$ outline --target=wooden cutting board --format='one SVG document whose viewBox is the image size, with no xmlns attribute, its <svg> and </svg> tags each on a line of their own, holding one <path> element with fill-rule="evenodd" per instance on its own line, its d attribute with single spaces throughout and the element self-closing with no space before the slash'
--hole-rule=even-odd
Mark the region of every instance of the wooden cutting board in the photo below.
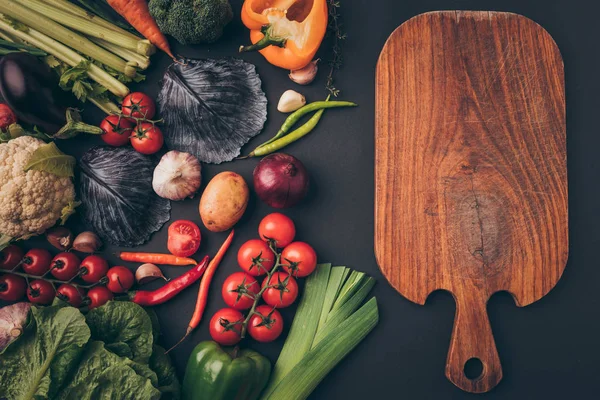
<svg viewBox="0 0 600 400">
<path fill-rule="evenodd" d="M 487 392 L 502 379 L 502 371 L 486 309 L 487 300 L 497 291 L 509 291 L 519 307 L 531 304 L 548 293 L 560 279 L 568 257 L 567 184 L 564 73 L 562 59 L 555 42 L 543 28 L 523 16 L 508 13 L 447 11 L 423 14 L 413 18 L 394 31 L 381 51 L 376 74 L 376 135 L 375 252 L 380 269 L 394 288 L 411 301 L 423 305 L 431 292 L 440 289 L 449 291 L 455 299 L 456 311 L 446 368 L 446 377 L 458 387 L 468 392 Z M 479 377 L 466 378 L 463 366 L 472 358 L 480 360 L 483 368 Z"/>
</svg>

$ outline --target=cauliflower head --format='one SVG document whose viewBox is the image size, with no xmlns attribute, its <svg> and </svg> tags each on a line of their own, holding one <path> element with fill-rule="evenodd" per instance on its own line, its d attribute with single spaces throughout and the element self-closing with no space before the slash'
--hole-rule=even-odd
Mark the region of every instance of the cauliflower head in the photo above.
<svg viewBox="0 0 600 400">
<path fill-rule="evenodd" d="M 149 0 L 149 11 L 154 18 L 162 32 L 170 35 L 182 44 L 191 44 L 210 43 L 214 42 L 222 36 L 224 27 L 232 20 L 233 14 L 231 6 L 228 0 Z"/>
<path fill-rule="evenodd" d="M 24 238 L 42 233 L 47 229 L 54 225 L 61 216 L 62 209 L 74 200 L 75 194 L 74 188 L 71 178 L 57 176 L 44 171 L 32 170 L 25 172 L 24 168 L 34 151 L 45 144 L 42 140 L 27 136 L 23 136 L 0 145 L 0 235 L 16 238 Z"/>
</svg>

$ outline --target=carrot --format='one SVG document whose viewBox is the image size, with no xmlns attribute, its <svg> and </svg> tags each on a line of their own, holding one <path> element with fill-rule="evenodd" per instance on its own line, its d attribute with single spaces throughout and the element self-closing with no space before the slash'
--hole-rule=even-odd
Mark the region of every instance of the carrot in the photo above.
<svg viewBox="0 0 600 400">
<path fill-rule="evenodd" d="M 171 51 L 167 40 L 149 11 L 147 1 L 143 0 L 107 0 L 108 4 L 118 13 L 124 18 L 140 33 L 154 45 L 165 52 L 173 59 L 175 58 Z"/>
<path fill-rule="evenodd" d="M 181 257 L 175 256 L 171 254 L 155 253 L 129 252 L 122 252 L 118 254 L 120 258 L 125 261 L 147 263 L 157 264 L 162 265 L 173 265 L 180 266 L 195 265 L 198 263 L 196 261 L 190 258 Z"/>
<path fill-rule="evenodd" d="M 170 352 L 174 348 L 184 341 L 199 324 L 201 320 L 207 304 L 208 293 L 211 282 L 217 268 L 228 249 L 233 239 L 234 234 L 234 230 L 232 230 L 220 248 L 215 256 L 210 262 L 202 278 L 199 289 L 195 310 L 187 328 L 185 335 L 170 349 L 166 353 Z"/>
</svg>

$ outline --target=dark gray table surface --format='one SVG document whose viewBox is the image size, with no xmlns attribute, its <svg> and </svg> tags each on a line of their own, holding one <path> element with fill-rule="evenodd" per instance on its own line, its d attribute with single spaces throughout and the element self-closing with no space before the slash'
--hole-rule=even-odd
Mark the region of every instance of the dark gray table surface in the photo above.
<svg viewBox="0 0 600 400">
<path fill-rule="evenodd" d="M 284 212 L 296 221 L 298 239 L 311 243 L 317 250 L 320 261 L 349 266 L 373 275 L 378 282 L 373 292 L 379 302 L 380 322 L 373 332 L 327 376 L 314 392 L 310 399 L 466 399 L 475 397 L 454 387 L 443 375 L 454 315 L 454 305 L 451 295 L 441 292 L 433 293 L 425 306 L 418 306 L 406 300 L 390 287 L 378 269 L 373 252 L 374 216 L 374 76 L 378 55 L 388 35 L 399 25 L 411 17 L 425 11 L 461 9 L 510 11 L 524 15 L 541 24 L 554 37 L 564 57 L 566 73 L 570 225 L 570 259 L 561 281 L 545 298 L 525 308 L 517 308 L 509 294 L 499 292 L 490 299 L 488 310 L 503 368 L 504 378 L 494 390 L 478 397 L 488 399 L 597 399 L 600 388 L 600 349 L 599 294 L 600 270 L 596 256 L 600 238 L 598 205 L 599 147 L 598 122 L 599 65 L 597 7 L 590 2 L 570 0 L 491 0 L 449 1 L 341 0 L 343 20 L 348 36 L 343 48 L 345 63 L 336 76 L 342 99 L 354 100 L 361 106 L 352 110 L 327 111 L 316 131 L 284 150 L 304 161 L 311 177 L 311 193 L 302 204 Z M 293 88 L 305 94 L 310 101 L 324 98 L 325 64 L 312 86 L 299 87 L 288 80 L 286 72 L 271 66 L 259 54 L 245 54 L 242 58 L 256 65 L 269 100 L 269 119 L 264 131 L 245 148 L 245 152 L 274 134 L 285 117 L 276 110 L 277 99 L 284 90 Z M 215 277 L 205 318 L 209 319 L 216 310 L 224 306 L 220 294 L 220 285 L 229 274 L 237 270 L 236 251 L 244 241 L 257 236 L 257 226 L 262 217 L 274 210 L 263 204 L 252 194 L 248 210 L 236 229 L 235 241 Z M 162 343 L 168 348 L 184 333 L 196 299 L 196 289 L 190 289 L 165 305 L 156 307 L 163 331 Z M 235 17 L 221 41 L 211 46 L 175 47 L 176 53 L 197 58 L 237 56 L 238 45 L 248 42 L 248 33 L 239 20 L 241 0 L 233 1 Z M 203 165 L 203 183 L 225 169 L 238 172 L 250 183 L 257 160 L 246 160 L 218 165 Z M 196 343 L 209 338 L 206 320 L 191 338 L 171 353 L 182 378 L 188 356 Z M 145 82 L 134 87 L 155 96 L 163 73 L 170 61 L 162 54 L 155 57 Z M 184 218 L 200 223 L 197 198 L 173 204 L 172 220 Z M 88 137 L 60 143 L 64 151 L 77 156 L 102 140 Z M 214 254 L 226 235 L 210 233 L 202 227 L 203 239 L 200 254 Z M 246 343 L 275 361 L 283 343 L 283 337 L 271 344 Z M 166 251 L 166 226 L 141 250 Z M 83 114 L 89 123 L 98 123 L 103 116 L 89 105 Z M 108 247 L 106 253 L 111 263 L 116 264 L 115 247 Z M 177 276 L 182 270 L 165 266 L 166 275 Z M 287 325 L 291 322 L 294 309 L 284 312 Z M 45 243 L 40 238 L 25 243 L 27 247 Z M 319 55 L 325 59 L 329 56 L 327 42 Z M 79 230 L 81 223 L 76 216 L 69 224 Z"/>
</svg>

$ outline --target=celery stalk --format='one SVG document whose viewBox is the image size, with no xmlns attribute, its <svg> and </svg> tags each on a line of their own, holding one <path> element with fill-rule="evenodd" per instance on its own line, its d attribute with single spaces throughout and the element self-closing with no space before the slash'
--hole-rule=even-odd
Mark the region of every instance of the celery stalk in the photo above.
<svg viewBox="0 0 600 400">
<path fill-rule="evenodd" d="M 134 40 L 142 40 L 144 39 L 102 18 L 98 15 L 92 13 L 66 0 L 42 0 L 44 3 L 49 4 L 55 7 L 88 20 L 91 22 L 128 36 Z"/>
<path fill-rule="evenodd" d="M 143 55 L 150 55 L 154 47 L 148 40 L 132 39 L 130 35 L 126 35 L 106 27 L 104 27 L 92 22 L 87 18 L 81 17 L 51 5 L 38 0 L 19 0 L 21 4 L 60 24 L 89 36 L 99 38 L 119 46 L 139 53 Z"/>
<path fill-rule="evenodd" d="M 378 322 L 378 311 L 376 299 L 372 297 L 369 301 L 347 319 L 337 326 L 320 343 L 307 353 L 303 355 L 302 359 L 285 377 L 279 384 L 261 398 L 271 400 L 305 400 L 315 388 L 336 365 L 360 343 Z"/>
<path fill-rule="evenodd" d="M 90 36 L 90 40 L 108 50 L 128 61 L 135 62 L 140 69 L 144 70 L 148 68 L 150 64 L 150 60 L 149 57 L 141 55 L 133 51 L 118 46 L 112 43 L 96 38 L 91 38 Z"/>
<path fill-rule="evenodd" d="M 13 0 L 2 0 L 0 3 L 0 12 L 64 44 L 81 53 L 90 57 L 107 66 L 123 73 L 130 78 L 136 77 L 136 66 L 129 65 L 121 58 L 98 46 L 82 36 L 66 28 L 52 20 L 20 4 Z"/>
<path fill-rule="evenodd" d="M 360 272 L 353 271 L 345 267 L 332 267 L 328 264 L 318 266 L 316 271 L 307 279 L 304 292 L 284 346 L 271 375 L 270 381 L 261 398 L 263 400 L 284 400 L 305 399 L 334 366 L 346 355 L 371 331 L 378 321 L 378 312 L 375 297 L 360 307 L 368 295 L 374 284 L 374 279 Z"/>
<path fill-rule="evenodd" d="M 12 26 L 10 22 L 0 17 L 0 29 L 7 33 L 20 39 L 54 56 L 65 63 L 73 67 L 85 60 L 81 55 L 69 48 L 49 37 L 31 28 L 26 32 L 17 29 Z M 101 68 L 91 63 L 87 72 L 90 78 L 106 88 L 112 93 L 119 97 L 124 97 L 130 92 L 127 87 Z"/>
<path fill-rule="evenodd" d="M 108 101 L 101 101 L 96 99 L 92 97 L 88 97 L 88 101 L 95 105 L 99 108 L 104 112 L 109 115 L 120 112 L 121 110 L 115 103 Z"/>
</svg>

